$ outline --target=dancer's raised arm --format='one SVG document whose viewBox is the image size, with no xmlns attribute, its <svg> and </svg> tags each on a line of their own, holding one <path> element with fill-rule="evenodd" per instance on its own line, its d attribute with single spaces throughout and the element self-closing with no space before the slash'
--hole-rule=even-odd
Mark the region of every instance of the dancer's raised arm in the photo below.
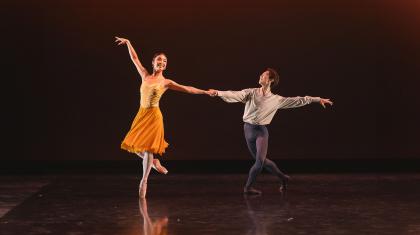
<svg viewBox="0 0 420 235">
<path fill-rule="evenodd" d="M 130 56 L 131 59 L 135 65 L 137 70 L 139 73 L 143 81 L 149 74 L 148 71 L 145 69 L 141 63 L 135 50 L 128 39 L 118 37 L 114 37 L 116 38 L 116 43 L 117 41 L 118 45 L 127 45 L 127 46 Z"/>
<path fill-rule="evenodd" d="M 192 94 L 205 94 L 210 95 L 209 91 L 202 90 L 191 86 L 187 86 L 179 84 L 174 81 L 169 79 L 165 79 L 165 86 L 169 89 L 173 90 L 187 93 Z"/>
</svg>

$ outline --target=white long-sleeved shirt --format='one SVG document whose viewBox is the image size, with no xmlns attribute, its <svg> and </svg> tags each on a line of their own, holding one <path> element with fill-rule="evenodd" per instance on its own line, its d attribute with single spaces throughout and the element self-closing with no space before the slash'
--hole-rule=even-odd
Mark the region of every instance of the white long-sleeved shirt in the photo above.
<svg viewBox="0 0 420 235">
<path fill-rule="evenodd" d="M 239 91 L 217 91 L 217 95 L 221 98 L 226 102 L 230 103 L 239 102 L 245 103 L 245 108 L 243 117 L 243 121 L 247 123 L 258 125 L 266 125 L 270 123 L 275 114 L 278 109 L 296 108 L 315 102 L 320 102 L 321 97 L 313 97 L 309 96 L 301 97 L 283 97 L 269 92 L 264 95 L 261 88 L 249 88 Z"/>
</svg>

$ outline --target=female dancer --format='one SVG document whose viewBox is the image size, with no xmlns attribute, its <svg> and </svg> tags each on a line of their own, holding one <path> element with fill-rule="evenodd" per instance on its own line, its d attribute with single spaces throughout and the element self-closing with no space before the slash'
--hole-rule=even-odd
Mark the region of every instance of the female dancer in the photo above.
<svg viewBox="0 0 420 235">
<path fill-rule="evenodd" d="M 164 139 L 164 131 L 163 118 L 159 106 L 159 101 L 164 92 L 168 89 L 194 94 L 210 94 L 209 92 L 189 86 L 181 85 L 163 76 L 163 72 L 166 68 L 167 62 L 167 56 L 163 53 L 159 53 L 155 54 L 152 60 L 153 69 L 153 73 L 149 74 L 140 61 L 130 41 L 124 38 L 116 37 L 116 42 L 120 45 L 127 45 L 130 56 L 140 75 L 142 80 L 140 91 L 141 98 L 139 110 L 131 126 L 131 128 L 122 142 L 121 148 L 134 153 L 143 159 L 143 174 L 139 189 L 139 196 L 145 199 L 147 188 L 147 182 L 150 171 L 152 167 L 161 173 L 167 174 L 167 170 L 161 165 L 158 159 L 154 159 L 154 154 L 158 154 L 162 156 L 169 144 Z"/>
<path fill-rule="evenodd" d="M 271 93 L 271 88 L 277 85 L 280 78 L 274 69 L 269 68 L 261 74 L 259 80 L 260 88 L 251 88 L 240 91 L 219 91 L 211 89 L 209 90 L 212 96 L 219 96 L 225 101 L 230 103 L 237 102 L 245 103 L 245 109 L 243 117 L 245 138 L 250 152 L 255 161 L 254 165 L 250 168 L 248 179 L 244 189 L 244 194 L 260 194 L 262 192 L 252 187 L 256 180 L 257 175 L 261 172 L 263 167 L 271 173 L 279 177 L 281 181 L 280 191 L 286 190 L 287 184 L 290 177 L 279 170 L 276 164 L 266 157 L 268 146 L 268 139 L 269 135 L 266 127 L 271 121 L 278 109 L 283 109 L 300 107 L 315 102 L 320 103 L 325 109 L 325 104 L 334 104 L 328 99 L 307 96 L 303 97 L 284 97 Z"/>
</svg>

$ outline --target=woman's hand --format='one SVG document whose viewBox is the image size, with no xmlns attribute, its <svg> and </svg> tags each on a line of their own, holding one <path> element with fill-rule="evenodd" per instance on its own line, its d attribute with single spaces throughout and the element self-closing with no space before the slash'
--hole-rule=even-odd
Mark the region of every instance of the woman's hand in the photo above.
<svg viewBox="0 0 420 235">
<path fill-rule="evenodd" d="M 119 43 L 116 45 L 124 45 L 129 43 L 130 41 L 127 39 L 118 37 L 114 37 L 116 38 L 116 41 L 115 42 Z"/>
<path fill-rule="evenodd" d="M 326 107 L 325 103 L 326 104 L 333 105 L 333 102 L 328 99 L 321 98 L 320 103 L 325 109 Z"/>
</svg>

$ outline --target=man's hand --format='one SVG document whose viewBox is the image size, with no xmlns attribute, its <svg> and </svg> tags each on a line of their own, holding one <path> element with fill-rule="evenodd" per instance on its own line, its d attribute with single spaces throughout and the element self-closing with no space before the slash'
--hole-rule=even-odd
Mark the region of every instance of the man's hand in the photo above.
<svg viewBox="0 0 420 235">
<path fill-rule="evenodd" d="M 320 103 L 325 109 L 326 107 L 325 103 L 326 104 L 333 105 L 333 102 L 328 99 L 321 98 Z"/>
</svg>

